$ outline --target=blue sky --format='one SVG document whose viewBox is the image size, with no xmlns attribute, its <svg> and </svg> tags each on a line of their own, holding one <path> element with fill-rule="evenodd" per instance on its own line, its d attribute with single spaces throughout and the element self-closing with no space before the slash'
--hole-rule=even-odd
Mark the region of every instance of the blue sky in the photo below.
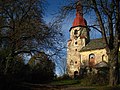
<svg viewBox="0 0 120 90">
<path fill-rule="evenodd" d="M 64 5 L 68 3 L 67 0 L 46 0 L 47 2 L 47 7 L 45 13 L 45 18 L 44 18 L 46 22 L 47 23 L 51 22 L 55 16 L 56 12 L 57 14 L 59 9 L 62 5 Z M 63 25 L 62 28 L 64 35 L 65 33 L 66 42 L 69 38 L 69 29 L 71 28 L 75 15 L 74 13 L 73 16 L 74 17 L 68 18 L 66 19 L 64 23 L 63 21 Z M 88 14 L 84 15 L 84 17 L 86 20 L 89 26 L 90 25 L 92 24 L 90 23 L 93 23 L 95 19 L 92 14 L 90 14 L 86 15 Z M 92 39 L 97 38 L 101 37 L 100 36 L 100 32 L 99 34 L 96 30 L 91 30 L 90 32 L 90 36 Z"/>
<path fill-rule="evenodd" d="M 46 23 L 48 23 L 52 21 L 57 13 L 58 13 L 58 11 L 61 6 L 66 4 L 67 2 L 66 1 L 68 0 L 46 0 L 48 4 L 47 6 L 45 18 Z M 62 30 L 65 35 L 66 41 L 69 39 L 69 30 L 72 24 L 72 20 L 74 19 L 71 19 L 71 21 L 66 20 L 66 23 L 63 24 L 62 29 Z"/>
</svg>

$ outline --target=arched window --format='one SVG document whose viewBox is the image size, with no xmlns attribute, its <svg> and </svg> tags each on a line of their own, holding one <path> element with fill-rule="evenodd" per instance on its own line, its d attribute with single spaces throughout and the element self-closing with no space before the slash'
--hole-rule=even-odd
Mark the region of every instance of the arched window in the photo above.
<svg viewBox="0 0 120 90">
<path fill-rule="evenodd" d="M 74 35 L 77 35 L 78 34 L 78 30 L 74 30 Z"/>
<path fill-rule="evenodd" d="M 89 59 L 91 59 L 95 58 L 95 55 L 94 54 L 90 54 L 89 57 Z"/>
<path fill-rule="evenodd" d="M 79 71 L 75 71 L 74 73 L 74 77 L 75 79 L 78 78 L 79 73 L 77 72 Z"/>
<path fill-rule="evenodd" d="M 106 61 L 106 56 L 104 55 L 102 55 L 102 61 Z"/>
<path fill-rule="evenodd" d="M 93 67 L 95 64 L 95 55 L 93 53 L 89 55 L 89 66 Z"/>
</svg>

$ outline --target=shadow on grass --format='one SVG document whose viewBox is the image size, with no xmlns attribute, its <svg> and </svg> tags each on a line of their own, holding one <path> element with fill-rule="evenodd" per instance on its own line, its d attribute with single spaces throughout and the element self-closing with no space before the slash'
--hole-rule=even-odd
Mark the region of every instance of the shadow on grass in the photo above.
<svg viewBox="0 0 120 90">
<path fill-rule="evenodd" d="M 24 82 L 20 83 L 10 83 L 3 87 L 1 88 L 0 86 L 0 90 L 120 90 L 120 86 L 119 85 L 114 87 L 104 86 L 94 86 L 96 85 L 88 86 L 82 86 L 80 85 L 80 81 L 78 80 L 59 80 L 61 81 L 56 81 L 49 83 L 43 84 L 39 84 L 25 83 L 26 82 L 22 83 Z"/>
<path fill-rule="evenodd" d="M 118 85 L 119 86 L 109 87 L 111 86 L 106 86 L 100 87 L 100 86 L 95 88 L 97 89 L 95 90 L 120 90 L 120 86 Z"/>
</svg>

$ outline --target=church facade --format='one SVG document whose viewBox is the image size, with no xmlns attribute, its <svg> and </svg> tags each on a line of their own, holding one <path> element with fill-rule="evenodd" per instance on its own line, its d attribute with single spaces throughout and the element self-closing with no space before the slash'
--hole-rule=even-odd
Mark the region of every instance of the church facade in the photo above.
<svg viewBox="0 0 120 90">
<path fill-rule="evenodd" d="M 101 38 L 90 40 L 89 33 L 89 28 L 87 27 L 87 23 L 85 19 L 83 17 L 82 6 L 79 2 L 76 7 L 76 16 L 74 20 L 73 24 L 69 31 L 70 31 L 70 38 L 67 43 L 67 72 L 69 76 L 74 77 L 75 75 L 79 75 L 80 73 L 81 68 L 84 67 L 90 67 L 94 68 L 101 67 L 107 67 L 108 59 L 108 55 L 107 57 L 105 46 L 105 41 L 104 43 L 102 38 Z"/>
</svg>

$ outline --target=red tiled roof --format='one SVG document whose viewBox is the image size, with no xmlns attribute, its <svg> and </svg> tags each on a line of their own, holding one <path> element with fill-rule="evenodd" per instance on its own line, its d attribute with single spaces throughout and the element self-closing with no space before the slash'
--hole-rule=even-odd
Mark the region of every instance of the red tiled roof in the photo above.
<svg viewBox="0 0 120 90">
<path fill-rule="evenodd" d="M 76 18 L 75 18 L 72 26 L 74 27 L 75 26 L 80 26 L 78 25 L 85 26 L 86 26 L 86 22 L 84 18 L 83 19 L 83 15 L 82 17 L 77 11 L 76 16 Z"/>
</svg>

